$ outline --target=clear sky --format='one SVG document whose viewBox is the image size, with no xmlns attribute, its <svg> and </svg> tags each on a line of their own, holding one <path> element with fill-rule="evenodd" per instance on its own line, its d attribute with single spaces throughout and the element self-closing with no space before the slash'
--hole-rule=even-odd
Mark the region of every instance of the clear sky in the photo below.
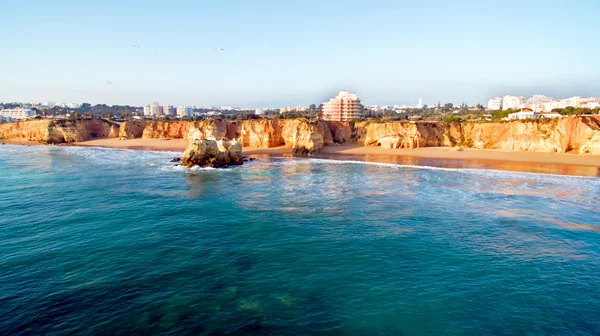
<svg viewBox="0 0 600 336">
<path fill-rule="evenodd" d="M 163 104 L 269 106 L 318 104 L 343 89 L 356 92 L 365 104 L 415 104 L 420 96 L 428 104 L 449 102 L 486 103 L 491 96 L 509 94 L 527 95 L 538 93 L 559 97 L 576 96 L 600 96 L 600 0 L 555 1 L 551 0 L 454 1 L 430 0 L 409 1 L 359 0 L 281 0 L 99 1 L 1 0 L 0 5 L 0 101 L 47 101 L 142 105 L 155 101 Z"/>
</svg>

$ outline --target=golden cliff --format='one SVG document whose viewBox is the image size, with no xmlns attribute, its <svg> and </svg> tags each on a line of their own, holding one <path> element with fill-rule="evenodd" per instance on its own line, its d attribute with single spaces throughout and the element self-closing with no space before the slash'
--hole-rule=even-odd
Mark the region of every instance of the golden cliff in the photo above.
<svg viewBox="0 0 600 336">
<path fill-rule="evenodd" d="M 0 139 L 19 139 L 42 143 L 52 144 L 69 143 L 90 140 L 100 138 L 115 138 L 119 136 L 119 127 L 102 120 L 79 120 L 75 121 L 61 120 L 34 120 L 11 123 L 0 124 Z"/>
<path fill-rule="evenodd" d="M 600 155 L 600 117 L 585 117 L 499 122 L 475 122 L 453 123 L 429 122 L 350 122 L 308 121 L 303 119 L 283 120 L 256 120 L 234 121 L 221 120 L 185 121 L 130 121 L 121 123 L 119 127 L 102 120 L 81 120 L 77 121 L 53 120 L 38 120 L 0 124 L 0 139 L 25 139 L 45 143 L 65 143 L 112 137 L 129 138 L 189 139 L 192 133 L 207 139 L 236 139 L 242 146 L 263 148 L 286 146 L 298 153 L 315 153 L 324 146 L 347 143 L 388 148 L 405 148 L 462 146 L 471 148 L 585 154 Z"/>
</svg>

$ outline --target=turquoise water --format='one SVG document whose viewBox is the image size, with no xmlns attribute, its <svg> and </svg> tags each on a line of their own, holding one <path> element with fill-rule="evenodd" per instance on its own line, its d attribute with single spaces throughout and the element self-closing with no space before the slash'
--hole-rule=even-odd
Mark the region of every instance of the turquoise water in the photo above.
<svg viewBox="0 0 600 336">
<path fill-rule="evenodd" d="M 266 158 L 229 170 L 185 170 L 167 162 L 178 154 L 89 148 L 1 146 L 0 153 L 0 335 L 46 334 L 51 335 L 246 335 L 454 335 L 513 334 L 598 335 L 600 331 L 600 179 L 484 170 L 432 168 L 316 159 Z"/>
</svg>

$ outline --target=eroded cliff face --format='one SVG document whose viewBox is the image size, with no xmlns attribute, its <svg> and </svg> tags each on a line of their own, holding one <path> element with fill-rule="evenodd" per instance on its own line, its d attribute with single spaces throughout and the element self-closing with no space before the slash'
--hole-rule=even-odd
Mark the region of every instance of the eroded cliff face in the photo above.
<svg viewBox="0 0 600 336">
<path fill-rule="evenodd" d="M 241 123 L 241 127 L 239 133 L 240 135 L 238 140 L 246 147 L 265 148 L 277 147 L 286 144 L 282 134 L 282 125 L 283 121 L 273 120 L 246 120 Z"/>
<path fill-rule="evenodd" d="M 600 117 L 580 117 L 578 118 L 564 118 L 548 120 L 532 120 L 497 123 L 461 123 L 465 143 L 467 147 L 527 151 L 586 154 L 600 155 L 600 142 Z"/>
<path fill-rule="evenodd" d="M 364 122 L 355 124 L 355 128 L 359 129 L 356 140 L 357 143 L 367 146 L 380 146 L 383 148 L 414 148 L 425 147 L 454 146 L 462 142 L 463 138 L 458 124 L 434 123 L 420 123 L 398 122 L 375 123 Z"/>
<path fill-rule="evenodd" d="M 144 130 L 146 126 L 146 121 L 126 121 L 121 123 L 119 133 L 119 138 L 123 139 L 127 139 L 142 138 Z"/>
<path fill-rule="evenodd" d="M 328 128 L 326 123 L 321 121 L 312 122 L 299 119 L 294 120 L 285 120 L 282 129 L 282 136 L 286 146 L 292 148 L 294 153 L 307 154 L 313 154 L 318 152 L 323 146 L 334 144 L 330 129 Z"/>
<path fill-rule="evenodd" d="M 23 139 L 35 142 L 46 142 L 49 137 L 51 120 L 33 120 L 31 121 L 24 121 L 0 124 L 0 139 Z"/>
<path fill-rule="evenodd" d="M 310 121 L 302 119 L 284 120 L 248 120 L 242 121 L 208 120 L 190 122 L 180 121 L 122 122 L 120 128 L 102 120 L 37 120 L 0 124 L 0 139 L 24 139 L 44 143 L 65 143 L 112 137 L 131 138 L 190 139 L 190 134 L 195 134 L 204 139 L 235 139 L 244 147 L 268 148 L 284 145 L 291 148 L 297 153 L 315 153 L 324 146 L 347 143 L 388 148 L 413 148 L 437 146 L 460 146 L 473 148 L 584 154 L 600 155 L 600 117 L 579 117 L 545 120 L 532 120 L 490 123 L 480 122 L 450 123 L 432 122 L 340 122 Z"/>
<path fill-rule="evenodd" d="M 153 138 L 160 139 L 177 139 L 186 138 L 188 134 L 190 127 L 191 122 L 181 121 L 151 121 L 146 123 L 142 133 L 142 138 L 147 139 Z"/>
<path fill-rule="evenodd" d="M 80 120 L 76 121 L 60 120 L 32 120 L 13 123 L 8 123 L 0 125 L 0 138 L 5 139 L 25 139 L 35 142 L 53 144 L 68 143 L 89 140 L 99 138 L 111 138 L 118 137 L 119 133 L 119 128 L 102 120 Z"/>
</svg>

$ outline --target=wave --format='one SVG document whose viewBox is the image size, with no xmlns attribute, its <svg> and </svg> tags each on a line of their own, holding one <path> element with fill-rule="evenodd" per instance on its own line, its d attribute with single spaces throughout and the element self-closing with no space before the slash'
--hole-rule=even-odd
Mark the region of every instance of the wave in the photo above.
<svg viewBox="0 0 600 336">
<path fill-rule="evenodd" d="M 490 168 L 465 168 L 443 167 L 424 165 L 412 165 L 396 163 L 385 163 L 354 160 L 331 159 L 313 158 L 303 158 L 273 157 L 277 160 L 283 163 L 318 163 L 344 165 L 352 164 L 357 165 L 367 165 L 385 168 L 400 169 L 412 169 L 438 171 L 456 172 L 466 174 L 475 174 L 484 175 L 488 177 L 507 178 L 521 178 L 525 177 L 529 179 L 552 180 L 563 181 L 566 179 L 575 179 L 581 181 L 586 181 L 600 185 L 600 181 L 597 177 L 570 175 L 566 175 L 547 173 L 509 171 L 505 170 Z"/>
</svg>

